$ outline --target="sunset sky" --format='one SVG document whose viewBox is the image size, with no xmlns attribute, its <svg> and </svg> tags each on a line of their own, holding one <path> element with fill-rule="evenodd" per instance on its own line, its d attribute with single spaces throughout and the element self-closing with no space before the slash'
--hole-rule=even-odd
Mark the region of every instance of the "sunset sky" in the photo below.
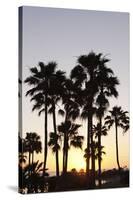
<svg viewBox="0 0 133 200">
<path fill-rule="evenodd" d="M 76 60 L 79 55 L 87 54 L 92 50 L 97 53 L 102 53 L 112 60 L 107 65 L 112 68 L 116 76 L 118 76 L 121 85 L 118 87 L 119 97 L 118 99 L 111 99 L 110 104 L 110 108 L 115 105 L 122 106 L 123 109 L 129 111 L 129 13 L 92 11 L 67 9 L 58 9 L 35 7 L 23 7 L 23 58 L 22 56 L 23 63 L 23 82 L 26 77 L 30 75 L 29 68 L 37 65 L 40 60 L 46 63 L 50 61 L 56 61 L 58 64 L 58 68 L 64 70 L 69 75 L 70 71 L 76 64 Z M 26 85 L 23 85 L 23 92 L 22 96 L 23 100 L 23 138 L 26 132 L 37 132 L 43 141 L 44 125 L 44 116 L 38 117 L 37 112 L 32 112 L 32 104 L 29 97 L 25 97 L 25 93 L 30 88 Z M 103 156 L 102 169 L 117 168 L 116 162 L 115 147 L 115 134 L 114 127 L 109 131 L 108 136 L 102 138 L 102 143 L 105 147 L 106 156 Z M 78 171 L 81 167 L 85 169 L 85 161 L 83 157 L 84 151 L 83 151 L 86 147 L 86 122 L 79 119 L 76 121 L 82 125 L 80 129 L 79 133 L 85 137 L 83 150 L 71 149 L 68 156 L 68 169 L 76 168 Z M 122 167 L 129 165 L 129 131 L 123 135 L 121 129 L 119 132 L 119 147 L 120 163 Z M 55 170 L 55 157 L 49 150 L 47 166 L 51 172 Z M 49 117 L 48 131 L 53 131 L 53 127 L 51 124 L 52 117 Z M 59 124 L 63 121 L 63 117 L 57 117 L 57 123 Z M 36 159 L 42 159 L 44 155 L 38 155 Z M 62 155 L 60 152 L 60 162 L 62 162 Z M 62 171 L 62 164 L 61 169 Z"/>
</svg>

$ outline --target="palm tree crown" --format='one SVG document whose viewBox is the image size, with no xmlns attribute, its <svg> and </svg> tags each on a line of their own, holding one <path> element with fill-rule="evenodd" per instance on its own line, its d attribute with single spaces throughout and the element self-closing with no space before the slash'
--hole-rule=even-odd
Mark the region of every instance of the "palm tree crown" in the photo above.
<svg viewBox="0 0 133 200">
<path fill-rule="evenodd" d="M 112 108 L 113 109 L 109 111 L 110 115 L 106 116 L 105 119 L 105 123 L 108 127 L 109 130 L 113 125 L 114 124 L 116 123 L 118 125 L 116 126 L 122 128 L 124 133 L 129 129 L 129 116 L 127 115 L 128 113 L 127 111 L 123 111 L 122 108 L 122 107 L 115 106 Z"/>
</svg>

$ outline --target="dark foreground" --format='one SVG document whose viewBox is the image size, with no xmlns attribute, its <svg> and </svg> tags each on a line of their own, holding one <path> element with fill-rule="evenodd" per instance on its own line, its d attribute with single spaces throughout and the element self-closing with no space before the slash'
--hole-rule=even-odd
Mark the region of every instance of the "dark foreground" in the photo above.
<svg viewBox="0 0 133 200">
<path fill-rule="evenodd" d="M 74 173 L 70 172 L 65 175 L 62 175 L 58 177 L 58 178 L 54 176 L 52 177 L 46 177 L 45 180 L 45 187 L 39 187 L 39 184 L 37 188 L 37 184 L 36 182 L 36 187 L 35 189 L 32 185 L 30 189 L 26 188 L 23 188 L 19 189 L 19 192 L 24 194 L 28 193 L 32 193 L 51 192 L 70 191 L 82 190 L 95 189 L 116 188 L 125 187 L 129 187 L 129 171 L 127 170 L 122 170 L 120 173 L 119 171 L 114 169 L 115 170 L 109 170 L 102 173 L 102 184 L 100 188 L 99 188 L 98 181 L 98 177 L 96 176 L 95 186 L 91 184 L 88 177 L 84 174 L 86 173 Z M 44 189 L 39 189 L 42 188 Z"/>
</svg>

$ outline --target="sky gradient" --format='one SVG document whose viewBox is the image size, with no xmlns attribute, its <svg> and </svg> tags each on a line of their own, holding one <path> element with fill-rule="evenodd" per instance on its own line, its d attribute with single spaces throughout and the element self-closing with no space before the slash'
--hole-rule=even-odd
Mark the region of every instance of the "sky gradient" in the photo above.
<svg viewBox="0 0 133 200">
<path fill-rule="evenodd" d="M 111 59 L 108 66 L 112 68 L 116 76 L 118 76 L 121 85 L 118 87 L 119 97 L 118 99 L 111 99 L 110 104 L 110 108 L 115 105 L 122 106 L 123 109 L 129 111 L 129 13 L 113 12 L 109 12 L 65 9 L 48 8 L 34 7 L 23 7 L 23 80 L 30 75 L 29 68 L 37 65 L 40 60 L 46 63 L 49 61 L 56 61 L 58 64 L 58 68 L 64 70 L 69 75 L 70 71 L 76 64 L 76 60 L 79 55 L 87 54 L 92 50 L 97 53 L 102 53 Z M 24 84 L 22 97 L 23 99 L 23 138 L 26 132 L 37 132 L 43 140 L 44 124 L 44 116 L 38 117 L 36 112 L 31 112 L 32 104 L 29 98 L 24 96 L 29 87 Z M 115 135 L 114 128 L 112 128 L 107 137 L 102 137 L 102 143 L 105 147 L 106 154 L 103 158 L 103 164 L 102 162 L 103 169 L 105 169 L 117 167 L 116 163 L 115 148 Z M 121 130 L 119 133 L 119 144 L 120 160 L 121 166 L 129 166 L 129 131 L 123 136 Z M 78 169 L 85 168 L 85 161 L 83 157 L 84 152 L 80 150 L 71 149 L 69 153 L 68 166 L 69 170 L 74 167 Z M 48 156 L 48 166 L 49 170 L 54 171 L 55 169 L 55 156 L 50 152 Z M 83 125 L 80 129 L 80 133 L 86 138 L 86 125 L 85 121 L 76 120 Z M 57 123 L 59 124 L 63 119 L 58 116 Z M 51 132 L 53 128 L 50 123 L 49 123 L 48 128 Z M 83 150 L 85 149 L 86 143 L 86 139 L 85 138 Z M 60 163 L 62 160 L 62 156 L 60 152 Z M 43 156 L 38 154 L 37 158 L 41 158 Z M 49 116 L 49 121 L 52 119 Z"/>
</svg>

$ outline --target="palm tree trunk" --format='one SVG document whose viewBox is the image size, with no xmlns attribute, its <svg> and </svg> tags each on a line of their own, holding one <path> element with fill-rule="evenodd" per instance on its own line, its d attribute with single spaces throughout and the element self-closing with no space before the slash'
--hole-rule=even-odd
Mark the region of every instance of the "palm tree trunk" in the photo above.
<svg viewBox="0 0 133 200">
<path fill-rule="evenodd" d="M 89 175 L 90 165 L 90 122 L 89 117 L 88 115 L 88 119 L 87 130 L 87 155 L 86 168 L 86 174 Z"/>
<path fill-rule="evenodd" d="M 67 138 L 65 133 L 64 146 L 64 160 L 63 173 L 65 175 L 67 171 L 67 166 L 66 168 L 67 164 Z"/>
<path fill-rule="evenodd" d="M 92 153 L 91 157 L 91 161 L 92 171 L 91 175 L 92 183 L 92 187 L 95 187 L 95 161 L 94 146 L 93 136 L 92 123 L 92 117 L 91 115 L 90 122 L 90 129 L 91 143 L 91 155 Z"/>
<path fill-rule="evenodd" d="M 48 140 L 47 135 L 47 95 L 45 95 L 45 122 L 44 127 L 45 131 L 45 135 L 44 139 L 45 137 L 44 142 L 44 162 L 43 175 L 44 177 L 46 167 L 47 157 L 47 150 L 48 152 L 47 145 L 48 141 L 46 140 Z"/>
<path fill-rule="evenodd" d="M 63 167 L 62 171 L 63 169 L 63 173 L 64 175 L 65 167 L 65 146 L 66 138 L 64 133 L 64 138 L 63 151 Z"/>
<path fill-rule="evenodd" d="M 67 173 L 67 169 L 68 161 L 68 137 L 66 137 L 66 148 L 65 152 L 66 156 L 65 157 L 65 175 Z"/>
<path fill-rule="evenodd" d="M 33 150 L 32 157 L 32 166 L 34 162 L 34 152 Z"/>
<path fill-rule="evenodd" d="M 115 124 L 116 134 L 116 158 L 119 171 L 120 171 L 121 168 L 119 162 L 119 156 L 118 143 L 118 133 L 117 120 L 115 120 Z"/>
<path fill-rule="evenodd" d="M 34 150 L 32 153 L 32 165 L 33 167 L 34 159 Z M 33 173 L 35 171 L 33 170 L 30 172 Z M 33 168 L 32 167 L 32 169 L 33 169 Z"/>
<path fill-rule="evenodd" d="M 67 171 L 67 133 L 64 133 L 64 141 L 63 154 L 63 174 L 65 175 Z M 67 112 L 66 111 L 65 122 L 67 122 L 68 118 Z"/>
<path fill-rule="evenodd" d="M 56 138 L 56 142 L 55 140 L 56 144 L 56 175 L 58 178 L 59 174 L 59 158 L 57 145 L 58 140 L 57 142 L 57 137 Z M 52 106 L 54 106 L 53 113 L 53 120 L 54 132 L 56 136 L 57 136 L 56 122 L 56 118 L 55 109 L 55 105 Z"/>
<path fill-rule="evenodd" d="M 102 125 L 102 121 L 101 116 L 99 120 L 100 126 L 100 128 L 98 136 L 98 175 L 99 181 L 98 179 L 99 183 L 99 187 L 101 187 L 101 133 Z"/>
</svg>

